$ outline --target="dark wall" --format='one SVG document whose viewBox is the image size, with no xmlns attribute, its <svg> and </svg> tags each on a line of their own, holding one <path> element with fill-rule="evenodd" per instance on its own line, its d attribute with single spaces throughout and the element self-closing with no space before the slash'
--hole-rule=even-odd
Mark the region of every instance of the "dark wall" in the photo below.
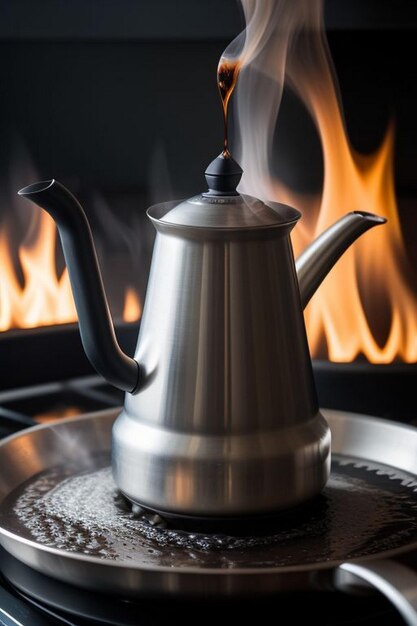
<svg viewBox="0 0 417 626">
<path fill-rule="evenodd" d="M 16 133 L 25 141 L 41 176 L 55 176 L 74 185 L 106 192 L 120 189 L 146 192 L 148 185 L 161 186 L 161 192 L 178 197 L 189 195 L 204 188 L 203 169 L 220 148 L 222 125 L 215 80 L 216 65 L 221 52 L 240 27 L 241 22 L 236 0 L 182 0 L 175 4 L 167 0 L 131 2 L 103 2 L 74 0 L 70 3 L 45 0 L 38 2 L 3 2 L 0 9 L 0 95 L 0 174 L 5 170 Z M 417 95 L 416 64 L 417 40 L 416 9 L 413 3 L 405 2 L 328 0 L 325 5 L 330 44 L 339 78 L 350 136 L 357 150 L 369 151 L 378 146 L 390 117 L 397 121 L 396 166 L 399 192 L 409 195 L 417 192 L 416 113 Z M 277 174 L 299 189 L 316 190 L 321 186 L 321 152 L 313 125 L 299 103 L 287 92 L 284 99 L 276 135 Z"/>
<path fill-rule="evenodd" d="M 223 42 L 177 42 L 173 43 L 113 42 L 84 43 L 76 42 L 4 43 L 0 44 L 0 131 L 2 150 L 6 159 L 13 133 L 17 132 L 25 141 L 42 175 L 63 178 L 79 176 L 86 185 L 101 188 L 144 188 L 148 181 L 154 148 L 159 143 L 166 155 L 174 176 L 174 189 L 181 193 L 197 192 L 203 183 L 202 172 L 205 166 L 219 151 L 221 143 L 221 111 L 217 95 L 215 79 L 217 61 L 224 47 Z"/>
<path fill-rule="evenodd" d="M 16 132 L 24 139 L 42 175 L 69 178 L 79 177 L 85 185 L 105 189 L 145 189 L 155 158 L 155 146 L 165 152 L 174 192 L 180 196 L 199 191 L 204 183 L 202 173 L 206 164 L 220 149 L 222 127 L 220 109 L 215 82 L 216 64 L 227 41 L 161 42 L 4 42 L 0 43 L 0 152 L 4 164 L 9 155 L 12 136 Z M 390 117 L 397 121 L 397 145 L 396 158 L 399 188 L 408 193 L 416 192 L 417 96 L 417 40 L 414 32 L 356 31 L 331 31 L 329 38 L 339 78 L 350 135 L 355 146 L 362 151 L 372 150 L 378 145 Z M 289 94 L 284 100 L 277 135 L 277 171 L 290 182 L 309 188 L 320 185 L 320 151 L 312 124 L 298 103 Z"/>
<path fill-rule="evenodd" d="M 5 1 L 0 4 L 0 177 L 10 157 L 17 133 L 25 142 L 41 175 L 59 177 L 81 187 L 104 190 L 146 190 L 149 180 L 155 187 L 159 177 L 165 182 L 159 185 L 180 196 L 199 191 L 204 183 L 203 172 L 207 163 L 219 152 L 222 132 L 221 112 L 215 82 L 217 61 L 225 46 L 242 28 L 241 12 L 237 0 L 137 0 L 40 0 Z"/>
<path fill-rule="evenodd" d="M 161 0 L 38 0 L 3 0 L 0 4 L 0 39 L 29 40 L 60 40 L 64 39 L 79 40 L 119 39 L 166 40 L 230 39 L 241 27 L 240 0 Z M 333 29 L 409 29 L 415 27 L 417 20 L 417 4 L 412 0 L 323 0 L 327 27 Z"/>
</svg>

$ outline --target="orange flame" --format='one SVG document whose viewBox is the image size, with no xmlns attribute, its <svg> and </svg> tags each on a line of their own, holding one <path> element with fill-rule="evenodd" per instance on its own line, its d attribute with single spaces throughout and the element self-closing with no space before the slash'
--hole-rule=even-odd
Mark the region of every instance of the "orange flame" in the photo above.
<svg viewBox="0 0 417 626">
<path fill-rule="evenodd" d="M 137 293 L 132 287 L 128 287 L 126 292 L 124 308 L 123 313 L 123 317 L 124 321 L 129 322 L 133 322 L 139 319 L 141 315 L 142 310 L 140 301 Z"/>
<path fill-rule="evenodd" d="M 56 226 L 51 217 L 44 212 L 40 212 L 38 233 L 33 244 L 24 243 L 19 247 L 18 254 L 23 280 L 22 285 L 16 274 L 10 241 L 5 228 L 0 233 L 0 332 L 15 328 L 31 328 L 41 326 L 75 322 L 77 317 L 69 281 L 68 273 L 66 267 L 60 277 L 57 275 L 55 262 Z M 127 304 L 137 297 L 133 290 L 129 289 L 126 294 L 125 310 L 128 317 L 127 321 L 136 321 L 140 315 L 140 307 Z"/>
<path fill-rule="evenodd" d="M 373 363 L 383 364 L 398 360 L 409 363 L 417 362 L 417 298 L 406 256 L 395 196 L 393 162 L 394 129 L 391 123 L 380 147 L 374 154 L 365 156 L 357 153 L 350 145 L 338 96 L 337 81 L 324 31 L 322 0 L 273 0 L 257 3 L 247 0 L 241 0 L 247 21 L 245 46 L 251 48 L 251 54 L 239 80 L 236 111 L 241 143 L 240 163 L 245 171 L 240 190 L 265 200 L 274 199 L 297 207 L 303 212 L 303 220 L 293 231 L 292 240 L 297 254 L 320 233 L 347 212 L 358 210 L 376 213 L 388 219 L 388 223 L 365 234 L 346 252 L 322 284 L 306 310 L 307 331 L 312 355 L 319 358 L 327 357 L 336 362 L 350 362 L 361 356 Z M 305 106 L 315 123 L 322 148 L 324 168 L 322 193 L 317 197 L 302 197 L 277 180 L 271 166 L 274 132 L 284 85 L 290 86 Z"/>
<path fill-rule="evenodd" d="M 337 219 L 350 210 L 372 211 L 389 219 L 388 224 L 377 231 L 369 232 L 346 253 L 322 285 L 306 311 L 306 319 L 310 348 L 314 356 L 322 355 L 324 340 L 331 362 L 349 362 L 363 354 L 371 363 L 389 363 L 398 358 L 405 362 L 417 362 L 417 299 L 409 284 L 407 264 L 395 197 L 393 167 L 393 129 L 391 125 L 379 150 L 372 156 L 362 157 L 351 150 L 344 135 L 322 137 L 325 161 L 328 165 L 325 174 L 321 204 L 315 226 L 294 231 L 293 242 L 296 252 L 301 251 L 305 244 Z M 387 318 L 383 335 L 380 328 L 383 324 L 384 311 Z M 379 331 L 379 341 L 375 336 Z M 289 193 L 286 200 L 291 201 Z"/>
<path fill-rule="evenodd" d="M 395 196 L 393 151 L 394 147 L 394 127 L 390 124 L 380 148 L 373 154 L 365 156 L 354 151 L 349 142 L 338 97 L 328 49 L 324 38 L 309 33 L 301 43 L 315 52 L 310 57 L 308 68 L 298 55 L 293 57 L 287 67 L 289 81 L 301 97 L 315 121 L 323 150 L 324 174 L 321 202 L 311 206 L 305 205 L 309 221 L 304 229 L 295 229 L 293 241 L 296 252 L 345 213 L 355 210 L 374 212 L 388 219 L 387 225 L 366 234 L 348 250 L 326 279 L 306 311 L 306 322 L 310 346 L 313 356 L 323 356 L 323 344 L 327 347 L 328 359 L 338 362 L 350 362 L 362 354 L 369 362 L 385 364 L 398 359 L 408 363 L 417 362 L 417 297 L 411 286 L 410 276 Z"/>
</svg>

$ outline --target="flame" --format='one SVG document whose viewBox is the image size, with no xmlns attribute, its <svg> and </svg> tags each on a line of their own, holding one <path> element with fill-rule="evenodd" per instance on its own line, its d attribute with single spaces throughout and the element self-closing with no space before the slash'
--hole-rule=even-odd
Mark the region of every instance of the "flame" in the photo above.
<svg viewBox="0 0 417 626">
<path fill-rule="evenodd" d="M 301 251 L 304 245 L 346 212 L 357 209 L 374 212 L 388 219 L 388 224 L 375 232 L 370 232 L 348 250 L 326 279 L 306 311 L 306 321 L 310 347 L 313 355 L 322 355 L 325 340 L 329 359 L 336 362 L 350 362 L 362 354 L 369 362 L 385 364 L 397 359 L 410 363 L 417 361 L 417 298 L 410 285 L 409 274 L 395 197 L 393 165 L 393 125 L 389 127 L 382 145 L 374 155 L 364 158 L 352 151 L 348 144 L 345 133 L 337 134 L 337 120 L 333 120 L 328 131 L 334 133 L 331 140 L 323 130 L 322 138 L 326 167 L 321 202 L 315 226 L 293 235 L 293 242 L 296 252 Z M 384 309 L 388 320 L 381 338 L 381 313 Z M 319 129 L 325 124 L 325 112 L 318 110 Z"/>
<path fill-rule="evenodd" d="M 23 243 L 19 248 L 18 255 L 23 277 L 23 287 L 19 281 L 15 272 L 9 238 L 5 229 L 0 233 L 0 330 L 4 331 L 13 328 L 32 328 L 37 326 L 73 322 L 77 319 L 66 267 L 60 278 L 56 274 L 55 261 L 56 226 L 50 216 L 42 212 L 39 218 L 38 235 L 32 245 Z"/>
<path fill-rule="evenodd" d="M 139 297 L 136 291 L 132 288 L 128 287 L 126 292 L 124 308 L 123 313 L 123 317 L 124 321 L 129 322 L 133 322 L 139 319 L 141 315 L 142 309 Z"/>
<path fill-rule="evenodd" d="M 303 212 L 303 220 L 293 232 L 293 245 L 297 254 L 320 233 L 347 212 L 357 210 L 373 212 L 388 218 L 388 225 L 371 230 L 350 248 L 327 277 L 307 308 L 305 318 L 312 355 L 338 362 L 351 362 L 362 354 L 369 362 L 385 364 L 398 359 L 408 363 L 417 362 L 417 298 L 412 286 L 411 272 L 407 261 L 395 195 L 393 162 L 394 126 L 390 124 L 379 149 L 373 154 L 364 156 L 355 151 L 350 144 L 337 91 L 337 84 L 324 32 L 321 0 L 267 0 L 264 5 L 264 22 L 252 23 L 252 31 L 256 33 L 258 50 L 252 54 L 254 59 L 241 74 L 241 83 L 237 89 L 237 111 L 240 134 L 240 159 L 244 170 L 250 173 L 242 181 L 241 190 L 266 200 L 273 199 L 296 206 Z M 284 83 L 299 96 L 315 122 L 322 148 L 324 167 L 322 194 L 318 197 L 302 197 L 278 181 L 271 170 L 272 142 Z M 253 0 L 242 0 L 247 16 Z"/>
<path fill-rule="evenodd" d="M 68 272 L 66 267 L 60 276 L 56 275 L 55 250 L 57 233 L 55 223 L 49 215 L 43 211 L 38 214 L 37 234 L 33 242 L 24 241 L 17 251 L 23 281 L 19 281 L 13 260 L 13 251 L 7 229 L 3 228 L 0 232 L 0 332 L 15 328 L 32 328 L 40 326 L 75 322 L 77 317 L 69 280 Z M 138 298 L 133 289 L 129 289 L 126 294 L 125 311 L 125 321 L 136 321 L 141 313 Z"/>
</svg>

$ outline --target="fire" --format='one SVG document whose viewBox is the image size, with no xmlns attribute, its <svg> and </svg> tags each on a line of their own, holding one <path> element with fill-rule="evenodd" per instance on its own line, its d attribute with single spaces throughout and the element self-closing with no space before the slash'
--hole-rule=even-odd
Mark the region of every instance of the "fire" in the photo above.
<svg viewBox="0 0 417 626">
<path fill-rule="evenodd" d="M 364 235 L 348 250 L 323 283 L 307 308 L 305 316 L 312 355 L 338 362 L 350 362 L 361 356 L 373 363 L 387 364 L 397 359 L 408 363 L 417 362 L 417 297 L 412 285 L 411 272 L 407 261 L 395 196 L 393 163 L 394 127 L 391 123 L 379 148 L 374 154 L 363 156 L 354 150 L 349 141 L 338 96 L 337 82 L 324 32 L 321 0 L 267 0 L 262 6 L 262 21 L 251 0 L 241 0 L 247 21 L 245 45 L 255 47 L 251 62 L 242 70 L 237 92 L 236 114 L 240 133 L 240 162 L 245 172 L 241 190 L 266 200 L 273 199 L 293 205 L 302 211 L 303 219 L 293 232 L 293 245 L 297 254 L 320 233 L 347 212 L 357 210 L 376 213 L 388 219 L 387 224 Z M 322 148 L 324 167 L 322 193 L 317 197 L 303 197 L 283 185 L 274 175 L 271 165 L 274 132 L 284 85 L 288 86 L 299 96 L 315 123 Z"/>
<path fill-rule="evenodd" d="M 369 232 L 347 251 L 320 288 L 306 311 L 306 322 L 310 346 L 313 356 L 322 356 L 324 343 L 329 359 L 336 362 L 350 362 L 362 354 L 369 362 L 385 364 L 397 359 L 409 363 L 417 361 L 417 297 L 412 288 L 396 201 L 394 178 L 394 125 L 390 124 L 380 148 L 373 154 L 365 156 L 358 153 L 350 145 L 337 92 L 336 80 L 324 35 L 320 30 L 301 38 L 298 54 L 294 54 L 287 64 L 287 79 L 303 101 L 315 122 L 322 147 L 324 166 L 323 187 L 320 202 L 306 202 L 303 208 L 310 218 L 302 232 L 294 230 L 293 244 L 297 253 L 311 240 L 345 213 L 354 210 L 369 211 L 387 218 L 388 222 L 379 232 Z M 300 55 L 308 49 L 312 51 L 308 63 L 302 63 Z"/>
<path fill-rule="evenodd" d="M 350 362 L 362 354 L 371 363 L 389 363 L 396 359 L 406 362 L 417 362 L 417 298 L 410 286 L 404 245 L 395 197 L 393 165 L 393 125 L 389 127 L 380 149 L 373 155 L 365 158 L 353 152 L 348 143 L 340 120 L 327 118 L 325 112 L 318 109 L 317 116 L 325 162 L 325 171 L 322 197 L 314 225 L 300 233 L 294 231 L 293 242 L 296 252 L 301 251 L 305 244 L 348 211 L 357 209 L 374 212 L 388 219 L 388 224 L 377 232 L 370 232 L 347 251 L 320 288 L 306 311 L 306 321 L 310 346 L 313 355 L 322 355 L 324 339 L 331 362 Z M 304 211 L 315 212 L 307 202 Z M 382 333 L 383 311 L 387 319 Z"/>
<path fill-rule="evenodd" d="M 18 259 L 23 280 L 19 280 L 13 260 L 13 250 L 6 228 L 0 232 L 0 331 L 6 331 L 13 328 L 32 328 L 40 326 L 75 322 L 77 317 L 69 281 L 66 267 L 59 277 L 56 270 L 55 251 L 57 233 L 55 224 L 47 213 L 39 212 L 37 234 L 33 242 L 24 241 L 18 250 Z M 126 294 L 125 311 L 125 321 L 136 321 L 140 315 L 139 300 L 133 289 L 129 289 Z"/>
<path fill-rule="evenodd" d="M 22 244 L 19 249 L 18 255 L 23 277 L 23 287 L 20 283 L 14 268 L 12 252 L 5 228 L 0 234 L 0 330 L 4 331 L 14 328 L 32 328 L 38 326 L 74 322 L 77 318 L 66 268 L 59 278 L 55 269 L 55 254 L 56 228 L 54 222 L 46 213 L 41 213 L 39 220 L 38 235 L 33 244 Z"/>
<path fill-rule="evenodd" d="M 133 288 L 129 287 L 126 292 L 124 308 L 123 313 L 123 317 L 124 321 L 129 322 L 133 322 L 139 319 L 141 315 L 142 310 L 140 301 L 137 292 Z"/>
</svg>

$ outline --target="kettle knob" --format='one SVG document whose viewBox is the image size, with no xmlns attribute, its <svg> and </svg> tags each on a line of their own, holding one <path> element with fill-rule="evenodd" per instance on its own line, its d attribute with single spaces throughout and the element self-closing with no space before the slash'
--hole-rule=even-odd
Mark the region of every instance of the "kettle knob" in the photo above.
<svg viewBox="0 0 417 626">
<path fill-rule="evenodd" d="M 209 189 L 208 193 L 202 194 L 205 196 L 234 196 L 239 195 L 236 188 L 240 181 L 243 171 L 239 164 L 227 153 L 223 152 L 210 163 L 205 172 L 205 176 Z"/>
</svg>

